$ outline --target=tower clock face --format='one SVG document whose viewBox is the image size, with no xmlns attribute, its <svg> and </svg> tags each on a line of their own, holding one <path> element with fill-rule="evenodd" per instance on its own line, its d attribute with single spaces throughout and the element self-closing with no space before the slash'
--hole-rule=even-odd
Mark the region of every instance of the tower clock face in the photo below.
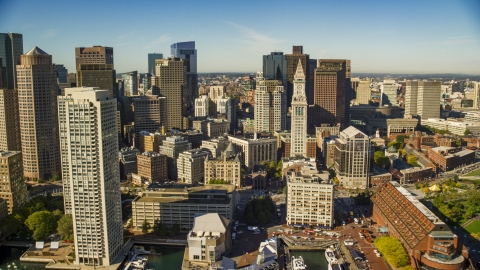
<svg viewBox="0 0 480 270">
<path fill-rule="evenodd" d="M 298 85 L 297 88 L 297 90 L 302 90 L 303 89 L 303 85 Z"/>
</svg>

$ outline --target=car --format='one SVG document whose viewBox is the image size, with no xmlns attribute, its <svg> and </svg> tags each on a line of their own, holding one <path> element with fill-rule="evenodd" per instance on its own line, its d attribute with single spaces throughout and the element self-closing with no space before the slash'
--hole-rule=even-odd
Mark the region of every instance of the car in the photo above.
<svg viewBox="0 0 480 270">
<path fill-rule="evenodd" d="M 373 252 L 376 254 L 380 253 L 377 251 L 379 250 L 374 249 Z"/>
<path fill-rule="evenodd" d="M 381 257 L 381 254 L 380 253 L 376 253 L 377 258 L 378 257 Z"/>
</svg>

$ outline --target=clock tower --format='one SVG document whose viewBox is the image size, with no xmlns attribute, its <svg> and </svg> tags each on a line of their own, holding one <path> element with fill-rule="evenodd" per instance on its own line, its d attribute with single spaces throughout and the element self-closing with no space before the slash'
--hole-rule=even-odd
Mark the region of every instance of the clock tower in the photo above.
<svg viewBox="0 0 480 270">
<path fill-rule="evenodd" d="M 291 157 L 300 156 L 307 157 L 307 106 L 308 108 L 307 99 L 305 93 L 305 82 L 306 84 L 305 76 L 302 65 L 300 60 L 299 60 L 293 82 L 294 91 L 293 93 L 291 107 L 292 112 L 291 115 L 291 130 L 290 147 L 291 145 L 290 154 Z"/>
</svg>

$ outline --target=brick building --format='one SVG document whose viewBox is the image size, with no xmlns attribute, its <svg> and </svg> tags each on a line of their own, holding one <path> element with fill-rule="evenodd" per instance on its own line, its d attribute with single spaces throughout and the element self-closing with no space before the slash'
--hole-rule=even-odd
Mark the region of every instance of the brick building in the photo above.
<svg viewBox="0 0 480 270">
<path fill-rule="evenodd" d="M 440 147 L 435 147 L 428 150 L 428 156 L 431 161 L 439 168 L 444 171 L 448 171 L 456 168 L 460 166 L 471 164 L 475 162 L 475 152 L 471 150 L 462 150 L 454 147 L 450 147 L 438 146 Z"/>
</svg>

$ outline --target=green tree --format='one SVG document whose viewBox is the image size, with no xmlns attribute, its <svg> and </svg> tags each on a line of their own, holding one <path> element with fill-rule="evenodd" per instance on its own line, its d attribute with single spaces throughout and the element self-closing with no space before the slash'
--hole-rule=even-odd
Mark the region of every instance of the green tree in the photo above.
<svg viewBox="0 0 480 270">
<path fill-rule="evenodd" d="M 406 266 L 410 265 L 409 257 L 405 249 L 399 240 L 393 237 L 387 236 L 385 237 L 380 237 L 376 238 L 374 243 L 377 248 L 379 252 L 383 254 L 388 263 L 397 268 Z"/>
<path fill-rule="evenodd" d="M 144 234 L 148 233 L 148 230 L 149 232 L 151 226 L 150 225 L 148 221 L 144 220 L 144 222 L 142 224 L 141 229 L 142 227 L 142 231 Z"/>
<path fill-rule="evenodd" d="M 73 240 L 74 236 L 73 227 L 73 219 L 71 214 L 65 214 L 67 215 L 63 215 L 57 223 L 57 231 L 64 240 Z"/>
<path fill-rule="evenodd" d="M 13 234 L 18 233 L 23 227 L 23 222 L 22 222 L 18 219 L 13 216 L 15 215 L 10 215 L 1 222 L 0 231 L 1 231 L 3 236 L 9 236 Z"/>
<path fill-rule="evenodd" d="M 465 137 L 466 136 L 471 134 L 470 130 L 466 129 L 464 133 Z"/>
<path fill-rule="evenodd" d="M 174 236 L 178 234 L 180 231 L 180 225 L 177 223 L 176 223 L 172 226 L 171 231 L 172 231 Z"/>
<path fill-rule="evenodd" d="M 168 232 L 168 228 L 157 219 L 158 220 L 155 220 L 153 229 L 154 233 L 162 237 L 164 237 Z"/>
<path fill-rule="evenodd" d="M 50 233 L 54 232 L 57 227 L 58 216 L 55 215 L 51 212 L 47 210 L 38 211 L 29 216 L 25 222 L 26 227 L 33 232 L 32 239 L 37 240 L 42 240 L 46 238 Z"/>
<path fill-rule="evenodd" d="M 415 155 L 411 154 L 409 155 L 407 155 L 407 163 L 412 166 L 418 166 L 417 162 L 418 160 L 418 159 Z"/>
<path fill-rule="evenodd" d="M 133 227 L 133 217 L 130 217 L 127 225 L 129 228 Z"/>
</svg>

